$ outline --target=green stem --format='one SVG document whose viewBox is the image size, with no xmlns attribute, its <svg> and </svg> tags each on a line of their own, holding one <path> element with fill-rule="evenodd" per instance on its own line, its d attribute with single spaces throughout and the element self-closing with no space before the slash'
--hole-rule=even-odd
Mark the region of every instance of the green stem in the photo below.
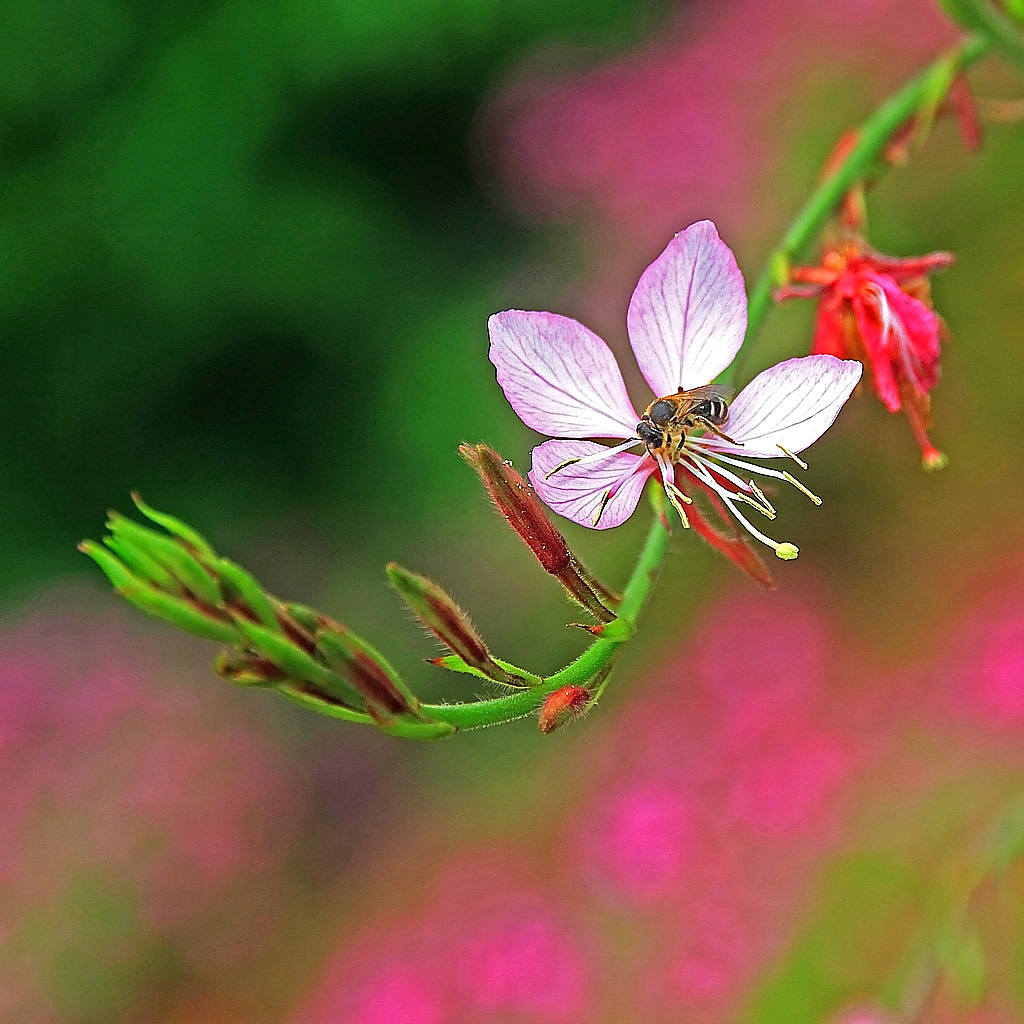
<svg viewBox="0 0 1024 1024">
<path fill-rule="evenodd" d="M 935 75 L 947 68 L 951 59 L 961 70 L 975 62 L 989 50 L 992 44 L 988 37 L 978 34 L 965 37 L 953 51 L 942 56 L 883 103 L 860 127 L 857 141 L 841 165 L 815 189 L 776 247 L 769 254 L 765 267 L 751 292 L 748 307 L 748 327 L 743 349 L 748 350 L 770 306 L 773 287 L 780 283 L 777 279 L 778 269 L 797 257 L 816 237 L 848 189 L 868 174 L 897 129 L 917 113 L 928 99 Z"/>
<path fill-rule="evenodd" d="M 585 685 L 612 660 L 625 640 L 597 639 L 575 660 L 539 685 L 505 697 L 460 704 L 426 704 L 421 708 L 427 716 L 462 729 L 468 729 L 494 725 L 520 718 L 536 710 L 549 694 L 567 685 Z M 668 548 L 671 532 L 664 517 L 656 512 L 651 528 L 637 564 L 626 586 L 618 613 L 621 618 L 633 627 L 650 593 Z"/>
</svg>

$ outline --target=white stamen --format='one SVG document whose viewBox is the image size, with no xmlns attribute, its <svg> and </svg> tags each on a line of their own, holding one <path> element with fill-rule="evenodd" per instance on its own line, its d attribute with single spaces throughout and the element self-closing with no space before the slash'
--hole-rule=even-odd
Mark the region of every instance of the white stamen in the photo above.
<svg viewBox="0 0 1024 1024">
<path fill-rule="evenodd" d="M 691 504 L 693 500 L 679 489 L 674 482 L 674 472 L 673 465 L 663 456 L 659 454 L 654 456 L 661 471 L 662 480 L 666 495 L 679 516 L 684 529 L 688 529 L 690 525 L 682 503 Z"/>
<path fill-rule="evenodd" d="M 687 455 L 708 470 L 719 474 L 734 484 L 738 490 L 734 492 L 729 492 L 732 496 L 757 509 L 761 514 L 770 519 L 776 518 L 775 510 L 767 500 L 759 501 L 745 492 L 753 489 L 734 474 L 694 451 L 688 451 Z M 719 486 L 710 471 L 705 482 L 720 493 Z"/>
<path fill-rule="evenodd" d="M 788 472 L 775 470 L 764 466 L 756 465 L 726 456 L 712 449 L 705 449 L 709 458 L 716 462 L 722 462 L 763 475 L 783 480 L 791 484 L 801 491 L 817 505 L 822 505 L 822 499 L 810 491 Z M 754 481 L 749 482 L 756 488 Z M 759 498 L 764 496 L 758 493 Z M 770 507 L 770 502 L 765 502 Z"/>
<path fill-rule="evenodd" d="M 774 513 L 775 511 L 774 507 L 760 488 L 753 479 L 748 481 L 751 488 L 759 500 L 763 503 L 765 507 L 769 509 Z"/>
<path fill-rule="evenodd" d="M 617 446 L 605 449 L 588 456 L 570 459 L 557 466 L 545 475 L 546 480 L 569 466 L 577 466 L 594 464 L 636 445 L 642 442 L 637 438 L 631 438 Z"/>
<path fill-rule="evenodd" d="M 747 482 L 745 482 L 735 474 L 721 466 L 716 465 L 714 461 L 703 454 L 692 449 L 688 449 L 686 453 L 689 457 L 693 458 L 699 461 L 708 468 L 712 468 L 718 473 L 736 486 L 738 490 L 747 491 L 751 490 Z"/>
<path fill-rule="evenodd" d="M 713 480 L 711 484 L 720 495 L 735 517 L 753 537 L 774 550 L 777 556 L 785 560 L 795 558 L 799 552 L 796 546 L 788 542 L 776 542 L 753 526 L 739 510 L 732 499 L 734 495 L 714 485 Z M 700 476 L 697 470 L 706 471 L 694 463 L 693 471 Z"/>
<path fill-rule="evenodd" d="M 785 479 L 784 473 L 780 471 L 727 456 L 712 447 L 704 448 L 705 453 L 717 462 L 722 462 L 752 472 L 780 479 Z"/>
</svg>

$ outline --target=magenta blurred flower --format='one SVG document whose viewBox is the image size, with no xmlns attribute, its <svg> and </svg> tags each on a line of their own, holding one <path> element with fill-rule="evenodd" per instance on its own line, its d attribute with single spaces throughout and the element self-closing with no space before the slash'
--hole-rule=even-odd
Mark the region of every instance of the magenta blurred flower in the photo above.
<svg viewBox="0 0 1024 1024">
<path fill-rule="evenodd" d="M 35 1020 L 126 1019 L 128 1007 L 155 981 L 170 995 L 173 987 L 161 964 L 178 962 L 194 977 L 221 975 L 227 964 L 241 964 L 269 939 L 286 891 L 284 866 L 299 826 L 297 797 L 283 753 L 265 732 L 245 721 L 212 687 L 190 688 L 176 684 L 166 648 L 150 649 L 117 619 L 80 614 L 66 593 L 53 604 L 0 631 L 0 774 L 5 780 L 0 797 L 0 1011 L 2 1020 Z"/>
<path fill-rule="evenodd" d="M 427 903 L 365 930 L 334 960 L 313 995 L 295 1017 L 296 1024 L 482 1024 L 515 1020 L 524 1024 L 580 1024 L 593 1019 L 591 971 L 580 944 L 565 924 L 559 895 L 521 877 L 518 852 L 491 848 L 455 858 L 434 878 Z"/>
<path fill-rule="evenodd" d="M 679 787 L 654 779 L 632 781 L 618 793 L 605 797 L 591 846 L 593 852 L 601 860 L 601 873 L 620 893 L 638 904 L 661 899 L 679 883 L 697 852 L 696 838 L 698 826 L 691 803 L 693 798 Z"/>
<path fill-rule="evenodd" d="M 931 673 L 946 680 L 946 695 L 958 717 L 966 712 L 972 717 L 998 729 L 1014 732 L 1024 727 L 1024 579 L 1019 578 L 1007 586 L 995 589 L 966 614 L 953 635 L 950 648 L 943 652 L 939 665 Z"/>
<path fill-rule="evenodd" d="M 783 720 L 773 735 L 768 735 L 738 756 L 728 799 L 729 811 L 736 821 L 764 835 L 779 838 L 821 829 L 823 814 L 828 811 L 842 785 L 851 776 L 854 758 L 840 737 L 815 723 Z"/>
<path fill-rule="evenodd" d="M 639 418 L 608 345 L 577 321 L 551 313 L 508 310 L 489 318 L 490 354 L 499 382 L 515 412 L 532 429 L 558 437 L 535 448 L 530 479 L 539 496 L 556 512 L 581 525 L 601 529 L 617 526 L 633 514 L 648 476 L 658 474 L 685 527 L 689 487 L 705 488 L 719 498 L 748 533 L 783 558 L 796 558 L 796 546 L 772 540 L 749 522 L 737 505 L 744 502 L 772 520 L 776 513 L 757 484 L 738 476 L 733 469 L 788 481 L 810 495 L 789 473 L 753 464 L 736 456 L 764 459 L 797 456 L 829 427 L 861 376 L 861 365 L 825 354 L 788 360 L 760 373 L 729 406 L 719 390 L 702 391 L 688 406 L 685 419 L 678 410 L 678 394 L 706 387 L 729 366 L 743 342 L 746 326 L 746 299 L 742 274 L 711 221 L 700 221 L 678 234 L 641 276 L 628 307 L 627 322 L 630 341 L 640 369 L 656 396 Z M 593 437 L 625 439 L 611 448 L 584 439 Z M 640 444 L 647 449 L 642 456 L 627 452 Z M 681 485 L 677 467 L 689 474 Z"/>
<path fill-rule="evenodd" d="M 824 112 L 820 97 L 852 94 L 859 79 L 871 82 L 872 95 L 880 96 L 919 62 L 955 40 L 956 30 L 932 0 L 843 0 L 825 5 L 815 0 L 732 0 L 728 3 L 674 4 L 671 16 L 640 44 L 594 63 L 591 54 L 541 51 L 518 66 L 492 106 L 488 136 L 513 199 L 531 216 L 554 221 L 577 220 L 594 242 L 591 281 L 611 297 L 636 255 L 663 235 L 665 226 L 712 209 L 719 224 L 750 231 L 763 220 L 766 198 L 785 188 L 786 175 L 778 173 L 786 145 L 809 122 L 820 126 Z M 845 117 L 842 102 L 828 107 Z"/>
</svg>

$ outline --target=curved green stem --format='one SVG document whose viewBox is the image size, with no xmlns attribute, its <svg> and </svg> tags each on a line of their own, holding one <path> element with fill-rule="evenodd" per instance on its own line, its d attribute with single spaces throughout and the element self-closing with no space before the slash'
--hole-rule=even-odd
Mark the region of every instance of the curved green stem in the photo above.
<svg viewBox="0 0 1024 1024">
<path fill-rule="evenodd" d="M 498 724 L 522 717 L 536 710 L 549 694 L 567 685 L 585 685 L 611 661 L 626 640 L 598 638 L 575 660 L 537 686 L 503 697 L 460 704 L 426 704 L 421 707 L 426 716 L 462 729 L 470 729 Z M 656 510 L 654 520 L 637 564 L 625 588 L 618 617 L 633 627 L 650 593 L 668 548 L 671 531 L 655 497 Z"/>
<path fill-rule="evenodd" d="M 942 56 L 884 102 L 860 127 L 856 143 L 836 170 L 818 185 L 766 261 L 766 265 L 751 291 L 748 306 L 748 325 L 743 350 L 748 350 L 769 308 L 773 288 L 782 282 L 778 281 L 780 267 L 785 267 L 813 241 L 848 189 L 870 172 L 895 132 L 928 103 L 937 77 L 950 77 L 950 65 L 960 70 L 975 62 L 991 48 L 992 42 L 987 36 L 976 34 L 965 37 L 953 51 Z M 740 364 L 738 357 L 733 370 Z"/>
</svg>

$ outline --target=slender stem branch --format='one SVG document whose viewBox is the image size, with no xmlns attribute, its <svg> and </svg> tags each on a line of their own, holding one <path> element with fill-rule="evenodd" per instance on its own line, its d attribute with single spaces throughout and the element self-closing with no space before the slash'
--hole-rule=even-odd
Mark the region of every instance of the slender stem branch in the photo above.
<svg viewBox="0 0 1024 1024">
<path fill-rule="evenodd" d="M 975 62 L 989 50 L 992 44 L 989 38 L 979 34 L 965 37 L 951 53 L 946 53 L 891 96 L 860 127 L 856 143 L 834 173 L 820 183 L 808 199 L 778 244 L 769 255 L 764 269 L 751 291 L 748 308 L 748 328 L 743 348 L 747 352 L 770 306 L 772 289 L 776 285 L 778 268 L 797 256 L 813 241 L 848 189 L 869 173 L 895 132 L 921 109 L 928 99 L 936 75 L 948 67 L 952 60 L 960 70 Z"/>
<path fill-rule="evenodd" d="M 504 697 L 461 704 L 425 704 L 422 711 L 433 719 L 465 729 L 494 725 L 525 716 L 538 708 L 549 694 L 567 685 L 585 685 L 611 661 L 625 640 L 597 639 L 575 660 L 539 685 Z M 618 616 L 633 627 L 651 591 L 669 544 L 671 532 L 663 516 L 656 513 L 638 562 L 625 588 Z"/>
</svg>

